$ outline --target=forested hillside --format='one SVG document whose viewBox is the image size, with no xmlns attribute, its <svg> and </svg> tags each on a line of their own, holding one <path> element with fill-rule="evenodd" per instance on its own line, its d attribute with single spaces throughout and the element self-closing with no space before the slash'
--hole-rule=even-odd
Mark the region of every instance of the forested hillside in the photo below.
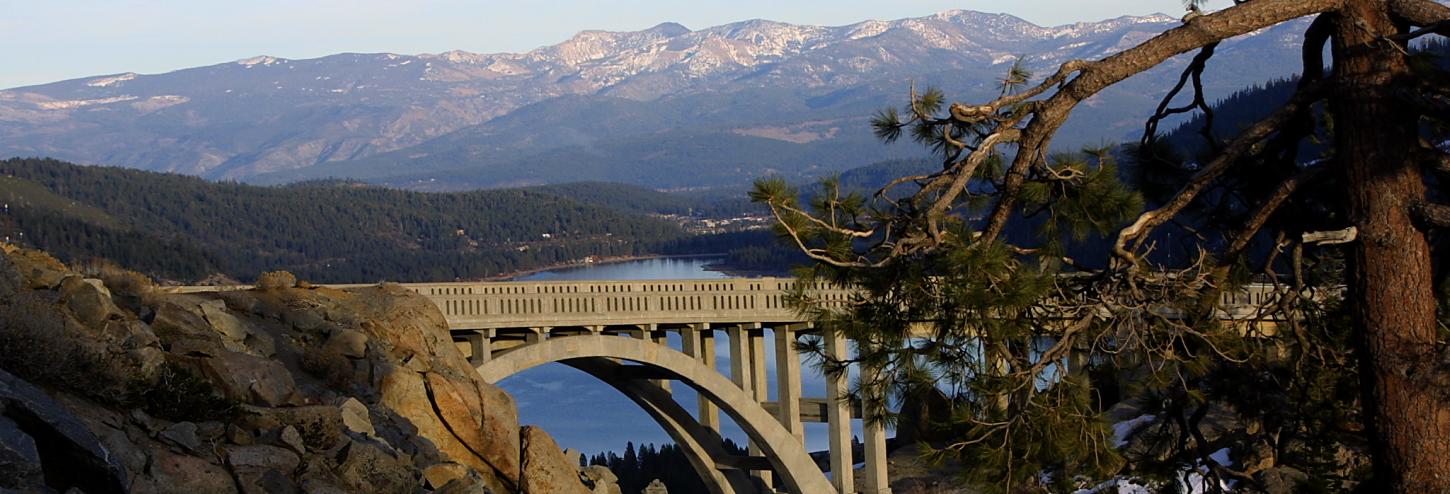
<svg viewBox="0 0 1450 494">
<path fill-rule="evenodd" d="M 0 198 L 5 204 L 0 226 L 10 239 L 42 248 L 71 261 L 101 257 L 175 280 L 190 281 L 218 272 L 244 281 L 265 270 L 285 269 L 318 283 L 473 279 L 593 256 L 639 255 L 678 241 L 684 235 L 677 226 L 664 221 L 565 198 L 572 189 L 551 191 L 500 190 L 447 194 L 409 192 L 330 181 L 282 187 L 263 187 L 205 181 L 194 177 L 111 168 L 79 166 L 48 159 L 0 160 Z M 630 210 L 655 207 L 640 204 Z M 594 187 L 606 195 L 610 189 Z"/>
</svg>

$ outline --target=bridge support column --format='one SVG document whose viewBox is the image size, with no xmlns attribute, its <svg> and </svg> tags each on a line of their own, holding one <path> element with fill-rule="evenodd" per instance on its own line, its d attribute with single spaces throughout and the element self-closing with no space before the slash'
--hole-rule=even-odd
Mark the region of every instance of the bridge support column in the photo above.
<svg viewBox="0 0 1450 494">
<path fill-rule="evenodd" d="M 751 381 L 750 391 L 755 401 L 762 404 L 769 401 L 767 365 L 764 330 L 761 323 L 752 323 L 745 326 L 745 333 L 748 339 L 750 352 L 748 361 L 751 369 Z M 773 486 L 773 477 L 771 471 L 758 471 L 754 474 L 768 488 Z M 763 449 L 751 442 L 748 453 L 752 456 L 760 456 L 764 455 Z"/>
<path fill-rule="evenodd" d="M 536 344 L 542 341 L 549 328 L 543 327 L 530 327 L 525 335 L 525 343 L 529 345 Z"/>
<path fill-rule="evenodd" d="M 729 351 L 731 378 L 732 382 L 743 390 L 747 396 L 760 402 L 755 386 L 757 380 L 755 376 L 757 368 L 754 359 L 755 333 L 758 324 L 742 324 L 730 326 L 727 330 L 727 334 L 729 341 Z M 757 472 L 752 472 L 752 476 L 758 479 L 768 488 L 770 479 L 768 473 Z M 758 455 L 759 447 L 752 442 L 747 447 L 752 456 Z"/>
<path fill-rule="evenodd" d="M 851 417 L 847 374 L 843 371 L 836 376 L 826 374 L 827 398 L 827 416 L 831 474 L 832 482 L 840 494 L 854 494 L 854 484 Z M 843 360 L 847 358 L 847 342 L 842 336 L 831 331 L 822 331 L 821 335 L 824 340 L 824 350 L 828 359 Z"/>
<path fill-rule="evenodd" d="M 866 405 L 866 401 L 885 400 L 885 390 L 871 384 L 878 382 L 879 369 L 873 366 L 862 366 L 861 381 L 870 400 L 863 400 L 864 474 L 865 486 L 861 494 L 891 494 L 887 469 L 887 454 L 885 424 L 877 414 L 875 407 Z"/>
<path fill-rule="evenodd" d="M 492 341 L 494 330 L 488 329 L 486 330 L 477 330 L 467 333 L 465 337 L 469 344 L 471 353 L 469 360 L 471 365 L 477 367 L 491 360 L 492 354 Z"/>
<path fill-rule="evenodd" d="M 647 324 L 640 324 L 637 331 L 630 331 L 630 335 L 638 339 L 647 340 L 659 345 L 668 347 L 667 333 L 657 329 L 658 324 L 651 323 Z M 662 388 L 666 391 L 670 391 L 670 381 L 665 379 L 651 380 L 651 383 Z"/>
<path fill-rule="evenodd" d="M 782 424 L 804 444 L 804 428 L 801 416 L 800 399 L 802 395 L 801 370 L 798 353 L 795 347 L 798 325 L 784 325 L 774 328 L 776 361 L 778 417 Z"/>
<path fill-rule="evenodd" d="M 716 357 L 713 331 L 708 323 L 690 324 L 682 333 L 683 349 L 685 354 L 692 357 L 703 365 L 712 369 L 716 368 L 715 361 Z M 701 425 L 718 434 L 720 430 L 719 411 L 715 404 L 701 394 L 698 399 L 698 421 Z"/>
<path fill-rule="evenodd" d="M 667 331 L 658 329 L 658 325 L 652 323 L 641 326 L 643 335 L 642 337 L 649 339 L 659 346 L 669 347 Z M 654 381 L 654 383 L 669 393 L 671 384 L 669 380 L 662 379 Z"/>
</svg>

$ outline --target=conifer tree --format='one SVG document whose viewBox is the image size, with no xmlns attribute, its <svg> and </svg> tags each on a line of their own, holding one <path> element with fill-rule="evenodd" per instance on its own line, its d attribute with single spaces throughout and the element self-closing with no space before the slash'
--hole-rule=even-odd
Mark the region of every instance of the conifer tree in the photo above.
<svg viewBox="0 0 1450 494">
<path fill-rule="evenodd" d="M 1444 262 L 1432 262 L 1438 230 L 1450 225 L 1450 208 L 1432 202 L 1450 161 L 1439 133 L 1450 110 L 1450 94 L 1443 73 L 1414 54 L 1415 39 L 1450 32 L 1450 7 L 1430 0 L 1248 0 L 1218 12 L 1185 16 L 1183 25 L 1100 60 L 1069 60 L 1038 82 L 1021 62 L 1003 75 L 999 97 L 984 103 L 950 103 L 940 90 L 912 90 L 905 110 L 885 109 L 873 121 L 878 137 L 889 143 L 906 136 L 943 158 L 938 172 L 897 178 L 870 197 L 845 193 L 829 179 L 806 205 L 784 181 L 761 180 L 751 196 L 773 210 L 782 236 L 816 263 L 804 277 L 859 287 L 862 295 L 844 304 L 796 298 L 824 327 L 858 341 L 858 355 L 847 361 L 821 360 L 827 373 L 853 362 L 883 370 L 859 392 L 873 419 L 887 419 L 887 395 L 873 390 L 945 389 L 958 405 L 939 454 L 964 462 L 978 478 L 1009 492 L 1056 488 L 1121 471 L 1124 463 L 1104 415 L 1103 382 L 1088 371 L 1097 365 L 1143 386 L 1145 404 L 1165 417 L 1167 475 L 1200 471 L 1212 481 L 1253 482 L 1255 472 L 1216 460 L 1204 425 L 1218 402 L 1294 436 L 1324 424 L 1363 423 L 1377 492 L 1450 492 L 1450 400 L 1442 391 L 1447 377 L 1435 281 L 1444 278 Z M 1288 102 L 1225 140 L 1216 134 L 1201 81 L 1219 41 L 1312 15 L 1304 40 L 1302 77 Z M 1127 78 L 1191 51 L 1197 53 L 1148 122 L 1142 140 L 1132 151 L 1134 172 L 1145 180 L 1149 202 L 1121 181 L 1112 149 L 1055 154 L 1052 139 L 1079 103 Z M 1157 125 L 1171 115 L 1203 111 L 1205 156 L 1177 156 L 1157 138 Z M 1217 306 L 1250 280 L 1271 285 L 1250 320 L 1226 323 Z M 1245 399 L 1253 389 L 1284 398 L 1310 416 L 1291 418 Z M 1187 249 L 1171 249 L 1162 233 L 1175 227 L 1192 241 Z M 1357 390 L 1362 414 L 1342 416 L 1354 399 L 1341 391 Z M 1293 454 L 1314 458 L 1301 440 Z M 1267 464 L 1298 460 L 1279 454 Z M 1181 92 L 1191 103 L 1172 106 Z"/>
</svg>

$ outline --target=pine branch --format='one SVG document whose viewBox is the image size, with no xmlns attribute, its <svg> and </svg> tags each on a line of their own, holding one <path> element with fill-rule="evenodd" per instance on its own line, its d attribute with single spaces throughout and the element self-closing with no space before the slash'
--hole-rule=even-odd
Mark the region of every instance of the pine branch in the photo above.
<svg viewBox="0 0 1450 494">
<path fill-rule="evenodd" d="M 1129 251 L 1129 241 L 1135 242 L 1133 249 L 1137 249 L 1155 228 L 1178 214 L 1223 173 L 1233 166 L 1258 143 L 1266 138 L 1299 113 L 1308 111 L 1310 106 L 1322 97 L 1322 84 L 1315 83 L 1299 90 L 1291 100 L 1274 113 L 1245 130 L 1226 147 L 1224 151 L 1206 165 L 1166 203 L 1157 209 L 1145 212 L 1133 223 L 1121 230 L 1112 251 L 1131 266 L 1136 264 L 1137 257 Z"/>
<path fill-rule="evenodd" d="M 1033 118 L 1023 132 L 1018 153 L 1008 171 L 1001 196 L 989 216 L 983 239 L 989 242 L 1000 236 L 1015 208 L 1018 194 L 1025 180 L 1028 170 L 1049 148 L 1052 137 L 1080 102 L 1110 86 L 1159 64 L 1171 57 L 1232 37 L 1296 18 L 1337 10 L 1344 4 L 1344 0 L 1255 0 L 1197 18 L 1192 24 L 1169 30 L 1141 44 L 1098 61 L 1087 63 L 1076 77 L 1049 98 L 1034 105 Z"/>
</svg>

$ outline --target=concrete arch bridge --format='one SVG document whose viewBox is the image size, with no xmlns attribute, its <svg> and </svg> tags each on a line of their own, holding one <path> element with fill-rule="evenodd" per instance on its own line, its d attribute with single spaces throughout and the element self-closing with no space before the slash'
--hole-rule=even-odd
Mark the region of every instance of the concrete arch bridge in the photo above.
<svg viewBox="0 0 1450 494">
<path fill-rule="evenodd" d="M 820 333 L 826 352 L 836 358 L 848 358 L 849 341 L 815 329 L 789 306 L 786 295 L 796 289 L 797 280 L 781 278 L 701 280 L 417 283 L 403 286 L 432 300 L 444 314 L 454 338 L 486 381 L 496 383 L 512 375 L 548 363 L 563 363 L 585 372 L 614 387 L 646 411 L 688 455 L 691 464 L 712 494 L 742 494 L 780 490 L 803 494 L 840 493 L 889 494 L 885 431 L 881 425 L 868 422 L 863 425 L 864 458 L 853 458 L 851 419 L 861 414 L 849 404 L 846 376 L 827 377 L 825 398 L 803 398 L 800 363 L 794 344 L 801 335 Z M 826 422 L 832 475 L 828 478 L 805 450 L 803 423 Z M 1222 302 L 1230 318 L 1266 302 L 1274 293 L 1263 286 L 1225 296 Z M 723 411 L 749 436 L 749 455 L 733 456 L 724 451 L 719 418 Z M 852 294 L 846 290 L 824 285 L 804 287 L 827 304 L 844 304 Z M 686 410 L 670 394 L 674 384 L 691 387 L 700 395 L 694 411 Z M 729 376 L 716 371 L 716 338 L 728 338 Z M 768 381 L 765 338 L 774 338 L 774 383 Z M 683 347 L 677 351 L 667 343 L 670 333 L 677 333 Z M 852 466 L 864 462 L 859 492 Z M 778 399 L 768 400 L 773 385 Z"/>
</svg>

